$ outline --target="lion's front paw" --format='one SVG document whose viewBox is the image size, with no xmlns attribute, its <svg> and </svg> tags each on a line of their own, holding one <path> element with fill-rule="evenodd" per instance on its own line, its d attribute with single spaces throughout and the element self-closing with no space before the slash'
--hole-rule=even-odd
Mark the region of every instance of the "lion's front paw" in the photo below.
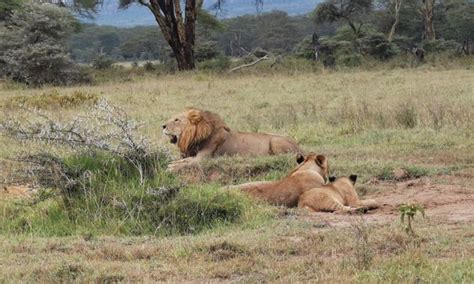
<svg viewBox="0 0 474 284">
<path fill-rule="evenodd" d="M 168 165 L 167 170 L 168 172 L 172 172 L 174 173 L 178 172 L 183 169 L 191 166 L 195 164 L 195 163 L 193 160 L 189 159 L 183 159 L 171 163 Z"/>
</svg>

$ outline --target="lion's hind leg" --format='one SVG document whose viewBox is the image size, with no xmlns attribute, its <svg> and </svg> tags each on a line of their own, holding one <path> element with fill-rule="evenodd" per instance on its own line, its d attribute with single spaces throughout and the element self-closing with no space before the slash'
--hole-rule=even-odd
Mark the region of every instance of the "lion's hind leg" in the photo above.
<svg viewBox="0 0 474 284">
<path fill-rule="evenodd" d="M 358 203 L 359 206 L 363 208 L 368 210 L 375 209 L 379 207 L 379 205 L 377 201 L 373 199 L 367 199 L 365 200 L 360 200 Z"/>
<path fill-rule="evenodd" d="M 270 155 L 275 155 L 289 153 L 304 153 L 296 143 L 290 139 L 286 137 L 282 137 L 276 136 L 278 137 L 273 137 L 270 139 L 269 152 Z"/>
<path fill-rule="evenodd" d="M 298 205 L 299 208 L 306 208 L 314 212 L 347 212 L 353 209 L 349 206 L 345 206 L 340 202 L 334 198 L 323 192 L 315 191 L 314 190 L 304 193 L 300 198 Z"/>
</svg>

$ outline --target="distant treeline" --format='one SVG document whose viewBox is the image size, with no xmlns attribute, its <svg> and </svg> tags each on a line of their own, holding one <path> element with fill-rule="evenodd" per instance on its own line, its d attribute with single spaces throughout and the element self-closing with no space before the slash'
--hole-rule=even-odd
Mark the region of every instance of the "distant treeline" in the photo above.
<svg viewBox="0 0 474 284">
<path fill-rule="evenodd" d="M 198 23 L 196 54 L 199 58 L 199 53 L 219 53 L 229 56 L 242 56 L 258 47 L 277 54 L 289 54 L 297 52 L 303 41 L 315 32 L 320 36 L 335 36 L 339 30 L 339 40 L 352 40 L 344 35 L 351 36 L 343 29 L 348 26 L 342 20 L 332 23 L 316 24 L 313 14 L 298 16 L 290 16 L 280 10 L 258 15 L 248 15 L 220 21 L 204 19 Z M 72 58 L 78 62 L 91 62 L 100 54 L 108 56 L 118 61 L 161 60 L 165 61 L 170 60 L 171 51 L 160 31 L 158 26 L 142 26 L 130 28 L 123 28 L 85 24 L 80 31 L 71 36 L 69 42 L 69 48 Z M 434 22 L 436 33 L 436 38 L 455 41 L 460 44 L 466 39 L 474 39 L 474 17 L 468 15 L 474 11 L 472 5 L 447 7 L 445 2 L 437 4 Z M 422 21 L 415 6 L 406 2 L 400 12 L 400 21 L 397 30 L 395 42 L 402 42 L 407 44 L 420 42 L 422 37 Z M 377 8 L 364 19 L 362 29 L 366 32 L 388 34 L 392 24 L 392 17 L 388 14 L 390 9 L 384 7 L 391 4 L 385 0 L 381 0 Z"/>
</svg>

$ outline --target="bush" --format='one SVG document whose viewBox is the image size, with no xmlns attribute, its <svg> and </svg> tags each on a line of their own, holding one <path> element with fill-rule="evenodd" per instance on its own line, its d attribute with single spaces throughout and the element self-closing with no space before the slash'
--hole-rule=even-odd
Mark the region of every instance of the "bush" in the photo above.
<svg viewBox="0 0 474 284">
<path fill-rule="evenodd" d="M 143 68 L 146 70 L 144 71 L 151 72 L 156 70 L 155 65 L 151 62 L 146 62 L 143 66 Z"/>
<path fill-rule="evenodd" d="M 231 62 L 229 58 L 223 55 L 211 60 L 208 60 L 198 63 L 198 69 L 204 70 L 208 71 L 221 72 L 228 70 L 230 66 Z"/>
<path fill-rule="evenodd" d="M 218 48 L 217 46 L 217 42 L 212 41 L 208 41 L 208 42 L 198 44 L 195 49 L 194 56 L 195 54 L 195 59 L 197 62 L 201 62 L 213 59 L 214 59 L 222 54 L 221 53 Z"/>
<path fill-rule="evenodd" d="M 296 57 L 303 58 L 310 60 L 314 60 L 315 54 L 313 43 L 312 36 L 307 36 L 300 42 L 296 45 L 294 50 L 293 52 Z"/>
<path fill-rule="evenodd" d="M 384 35 L 380 33 L 373 33 L 367 35 L 363 37 L 361 41 L 362 49 L 363 53 L 370 55 L 378 59 L 382 60 L 386 60 L 391 58 L 398 54 L 399 50 L 395 44 L 391 43 L 386 40 Z"/>
<path fill-rule="evenodd" d="M 114 63 L 113 59 L 112 59 L 107 56 L 103 54 L 100 54 L 93 60 L 92 64 L 93 68 L 99 70 L 103 70 L 111 68 L 113 63 Z"/>
<path fill-rule="evenodd" d="M 45 84 L 65 85 L 91 81 L 70 59 L 64 47 L 64 40 L 71 32 L 75 25 L 75 20 L 66 9 L 46 4 L 36 4 L 30 3 L 15 11 L 7 20 L 5 27 L 1 28 L 2 38 L 0 45 L 0 75 L 8 77 L 15 81 L 34 86 L 39 86 Z"/>
<path fill-rule="evenodd" d="M 423 48 L 426 52 L 430 53 L 441 52 L 446 52 L 457 53 L 460 51 L 461 45 L 455 41 L 453 40 L 435 39 L 437 40 L 429 40 L 423 41 Z"/>
</svg>

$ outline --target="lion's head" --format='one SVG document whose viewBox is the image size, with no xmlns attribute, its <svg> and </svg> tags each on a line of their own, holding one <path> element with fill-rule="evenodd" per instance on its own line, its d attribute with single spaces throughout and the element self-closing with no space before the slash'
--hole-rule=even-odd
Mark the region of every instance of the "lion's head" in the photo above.
<svg viewBox="0 0 474 284">
<path fill-rule="evenodd" d="M 290 174 L 291 175 L 299 171 L 304 171 L 308 170 L 310 171 L 314 171 L 318 173 L 326 180 L 328 180 L 329 174 L 329 166 L 328 159 L 323 155 L 318 155 L 312 152 L 311 152 L 305 156 L 301 154 L 297 154 L 297 157 L 296 157 L 298 165 Z"/>
<path fill-rule="evenodd" d="M 194 151 L 199 150 L 195 148 L 212 136 L 213 132 L 217 129 L 224 128 L 229 131 L 230 130 L 224 123 L 220 117 L 216 114 L 208 111 L 204 111 L 196 109 L 189 109 L 184 112 L 168 120 L 163 126 L 163 133 L 170 138 L 170 142 L 178 146 L 182 154 L 186 157 L 195 155 Z"/>
</svg>

